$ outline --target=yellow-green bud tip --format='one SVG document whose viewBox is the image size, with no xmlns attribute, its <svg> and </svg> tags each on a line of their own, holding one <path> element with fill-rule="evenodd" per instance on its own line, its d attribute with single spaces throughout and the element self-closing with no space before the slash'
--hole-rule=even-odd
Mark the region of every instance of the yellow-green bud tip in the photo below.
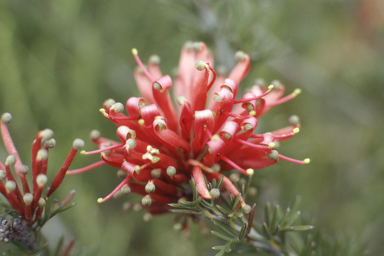
<svg viewBox="0 0 384 256">
<path fill-rule="evenodd" d="M 299 133 L 300 129 L 298 128 L 294 128 L 293 131 L 294 135 L 295 134 Z"/>
<path fill-rule="evenodd" d="M 256 111 L 255 110 L 251 110 L 249 113 L 250 117 L 252 117 L 256 115 Z"/>
<path fill-rule="evenodd" d="M 273 89 L 274 88 L 274 84 L 273 86 L 272 84 L 268 86 L 268 89 L 269 91 Z"/>
<path fill-rule="evenodd" d="M 132 48 L 132 54 L 134 55 L 138 55 L 138 50 L 136 48 Z"/>
<path fill-rule="evenodd" d="M 254 174 L 254 170 L 250 168 L 246 170 L 247 174 L 251 176 L 252 175 Z"/>
<path fill-rule="evenodd" d="M 211 137 L 211 141 L 216 141 L 220 139 L 220 136 L 217 134 L 215 134 Z"/>
<path fill-rule="evenodd" d="M 86 151 L 85 150 L 81 150 L 80 153 L 80 154 L 85 155 L 86 155 Z"/>
<path fill-rule="evenodd" d="M 309 164 L 310 163 L 310 159 L 308 158 L 307 158 L 303 160 L 304 164 Z"/>
<path fill-rule="evenodd" d="M 99 203 L 103 203 L 103 198 L 98 198 L 97 201 Z"/>
<path fill-rule="evenodd" d="M 139 119 L 138 122 L 139 125 L 142 126 L 143 126 L 145 122 L 144 121 L 143 119 Z"/>
<path fill-rule="evenodd" d="M 298 89 L 295 89 L 293 93 L 295 97 L 296 96 L 299 95 L 301 93 L 301 89 L 300 88 L 296 88 Z"/>
<path fill-rule="evenodd" d="M 269 144 L 269 148 L 271 148 L 271 149 L 275 147 L 276 144 L 274 142 L 270 142 Z"/>
</svg>

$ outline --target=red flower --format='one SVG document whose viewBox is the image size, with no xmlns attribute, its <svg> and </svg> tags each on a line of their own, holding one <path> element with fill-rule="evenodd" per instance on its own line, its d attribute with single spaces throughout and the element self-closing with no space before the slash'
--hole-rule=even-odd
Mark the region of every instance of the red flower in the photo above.
<svg viewBox="0 0 384 256">
<path fill-rule="evenodd" d="M 135 79 L 143 97 L 130 97 L 126 104 L 127 115 L 123 114 L 124 105 L 111 100 L 105 101 L 101 110 L 104 115 L 118 126 L 117 135 L 121 142 L 117 142 L 104 138 L 95 130 L 91 135 L 92 140 L 100 149 L 92 152 L 83 152 L 87 154 L 101 153 L 101 161 L 87 167 L 69 172 L 71 174 L 82 172 L 104 164 L 108 164 L 120 168 L 128 174 L 112 193 L 98 202 L 104 202 L 124 187 L 144 196 L 142 204 L 150 207 L 150 213 L 162 212 L 167 209 L 166 204 L 176 202 L 183 197 L 190 199 L 190 194 L 182 184 L 194 179 L 200 196 L 206 200 L 212 197 L 206 186 L 205 178 L 209 181 L 221 179 L 224 171 L 235 169 L 246 175 L 251 175 L 255 170 L 277 163 L 279 158 L 300 164 L 309 163 L 309 159 L 299 161 L 281 155 L 274 149 L 276 141 L 281 141 L 290 138 L 299 131 L 299 123 L 297 118 L 293 116 L 291 125 L 271 133 L 255 134 L 258 119 L 272 107 L 288 101 L 300 93 L 299 89 L 284 97 L 284 86 L 277 82 L 267 87 L 263 84 L 256 85 L 240 99 L 236 99 L 239 83 L 247 74 L 250 68 L 250 57 L 242 52 L 235 53 L 238 63 L 226 78 L 222 75 L 217 75 L 212 66 L 213 58 L 204 43 L 187 43 L 182 49 L 179 63 L 178 74 L 174 80 L 173 101 L 171 95 L 172 81 L 169 75 L 163 75 L 158 67 L 159 61 L 157 57 L 150 58 L 146 68 L 140 60 L 136 49 L 131 50 L 139 66 L 134 72 Z M 222 185 L 236 196 L 240 193 L 225 175 Z"/>
<path fill-rule="evenodd" d="M 50 148 L 54 147 L 56 142 L 53 138 L 54 135 L 52 130 L 48 129 L 43 130 L 37 133 L 36 138 L 32 144 L 32 162 L 31 166 L 32 180 L 33 185 L 31 190 L 26 176 L 30 168 L 22 163 L 8 130 L 7 124 L 12 120 L 11 114 L 6 113 L 2 115 L 0 123 L 1 133 L 5 147 L 9 155 L 6 160 L 4 165 L 0 160 L 0 190 L 11 206 L 30 226 L 38 220 L 44 209 L 46 201 L 55 190 L 60 186 L 73 159 L 78 150 L 83 148 L 85 142 L 80 139 L 76 139 L 65 161 L 53 180 L 46 195 L 42 196 L 47 181 L 48 152 Z M 65 205 L 69 201 L 71 196 L 74 196 L 72 191 L 65 200 L 60 204 Z M 21 184 L 21 190 L 19 187 L 18 181 L 16 181 L 12 173 L 13 167 L 17 177 Z"/>
</svg>

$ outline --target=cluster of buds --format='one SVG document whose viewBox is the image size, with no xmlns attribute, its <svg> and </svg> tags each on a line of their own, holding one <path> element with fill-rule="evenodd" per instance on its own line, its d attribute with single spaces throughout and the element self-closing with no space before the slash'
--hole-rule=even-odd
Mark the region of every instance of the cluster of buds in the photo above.
<svg viewBox="0 0 384 256">
<path fill-rule="evenodd" d="M 84 141 L 80 139 L 76 139 L 65 161 L 48 188 L 44 196 L 43 194 L 48 180 L 47 176 L 48 156 L 49 149 L 54 147 L 56 143 L 54 138 L 54 134 L 52 130 L 48 129 L 43 130 L 37 133 L 36 139 L 32 142 L 32 162 L 30 168 L 22 163 L 18 153 L 9 132 L 7 125 L 12 119 L 11 114 L 7 113 L 2 115 L 0 125 L 2 138 L 6 149 L 9 155 L 6 159 L 4 165 L 0 160 L 0 192 L 19 216 L 18 219 L 22 220 L 25 225 L 30 228 L 39 220 L 46 206 L 46 202 L 55 190 L 59 187 L 63 180 L 69 167 L 77 152 L 84 147 Z M 73 190 L 61 204 L 63 205 L 67 204 L 74 194 Z M 32 187 L 28 184 L 27 175 L 30 171 L 32 175 Z M 17 182 L 12 172 L 13 168 L 18 179 Z"/>
<path fill-rule="evenodd" d="M 255 85 L 241 97 L 237 97 L 239 83 L 247 74 L 250 68 L 250 56 L 242 52 L 236 52 L 237 64 L 228 76 L 216 72 L 212 66 L 213 56 L 203 42 L 185 44 L 181 52 L 178 70 L 173 86 L 169 75 L 163 75 L 159 67 L 159 56 L 152 56 L 146 66 L 141 62 L 136 49 L 131 50 L 139 67 L 133 73 L 142 97 L 130 97 L 126 104 L 127 115 L 123 113 L 124 105 L 111 99 L 105 101 L 100 112 L 118 126 L 116 133 L 121 142 L 115 141 L 102 137 L 98 131 L 91 131 L 91 140 L 98 146 L 98 150 L 82 153 L 87 155 L 101 153 L 101 161 L 80 169 L 69 171 L 68 174 L 81 173 L 106 164 L 119 168 L 118 174 L 125 173 L 123 181 L 106 197 L 97 200 L 103 203 L 117 193 L 127 194 L 133 192 L 144 196 L 141 202 L 153 214 L 161 213 L 169 210 L 169 204 L 192 198 L 191 187 L 187 185 L 193 179 L 200 197 L 207 199 L 217 198 L 221 192 L 216 188 L 210 190 L 206 183 L 222 180 L 223 190 L 230 192 L 234 197 L 238 197 L 240 193 L 228 177 L 222 174 L 226 171 L 234 169 L 247 176 L 252 175 L 255 170 L 275 164 L 281 159 L 300 164 L 309 163 L 309 159 L 297 160 L 281 155 L 276 149 L 278 142 L 291 138 L 299 132 L 300 125 L 297 116 L 290 117 L 290 123 L 287 127 L 271 132 L 260 134 L 255 133 L 259 118 L 271 108 L 291 100 L 300 93 L 300 88 L 284 97 L 284 86 L 276 80 L 269 87 L 261 80 L 257 80 Z M 240 194 L 239 208 L 249 211 L 251 206 L 245 204 Z M 170 95 L 172 86 L 175 103 Z"/>
</svg>

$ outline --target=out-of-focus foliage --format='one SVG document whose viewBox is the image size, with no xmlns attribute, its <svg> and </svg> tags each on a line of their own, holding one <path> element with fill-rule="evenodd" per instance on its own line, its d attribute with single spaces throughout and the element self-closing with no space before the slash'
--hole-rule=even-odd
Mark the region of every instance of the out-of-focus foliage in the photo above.
<svg viewBox="0 0 384 256">
<path fill-rule="evenodd" d="M 384 8 L 381 0 L 278 1 L 274 0 L 214 1 L 203 0 L 185 1 L 158 0 L 154 1 L 115 1 L 93 0 L 41 1 L 1 0 L 0 5 L 0 113 L 11 112 L 14 117 L 11 130 L 20 137 L 14 138 L 23 160 L 29 158 L 30 142 L 37 131 L 48 127 L 55 130 L 57 141 L 61 142 L 79 137 L 87 141 L 89 130 L 97 128 L 107 137 L 114 138 L 116 129 L 97 111 L 107 97 L 122 102 L 138 93 L 131 73 L 135 65 L 130 48 L 137 47 L 145 61 L 154 52 L 162 58 L 161 68 L 168 74 L 177 64 L 180 46 L 187 40 L 203 40 L 215 53 L 216 63 L 230 68 L 235 64 L 233 54 L 240 49 L 251 54 L 253 62 L 251 72 L 239 89 L 252 85 L 255 78 L 263 77 L 268 81 L 279 78 L 290 91 L 299 86 L 304 92 L 293 101 L 270 111 L 259 125 L 260 132 L 283 126 L 291 114 L 299 114 L 303 127 L 295 139 L 282 145 L 281 152 L 297 158 L 311 157 L 311 165 L 299 166 L 284 162 L 255 173 L 254 184 L 260 192 L 248 202 L 262 205 L 267 201 L 278 202 L 285 207 L 299 193 L 303 199 L 301 211 L 317 218 L 316 225 L 331 236 L 337 234 L 353 236 L 364 233 L 372 255 L 380 255 L 384 239 L 380 228 L 384 223 L 384 172 L 383 143 L 384 76 L 382 70 L 384 63 Z M 142 213 L 121 211 L 124 198 L 98 205 L 95 199 L 105 196 L 116 184 L 115 172 L 105 167 L 82 175 L 67 177 L 56 197 L 63 198 L 66 191 L 76 188 L 76 207 L 62 214 L 63 222 L 47 222 L 68 237 L 76 237 L 76 251 L 86 250 L 87 255 L 214 255 L 212 237 L 202 237 L 195 226 L 189 241 L 172 230 L 172 221 L 169 215 L 160 216 L 148 223 L 142 222 Z M 61 156 L 66 155 L 65 147 L 58 147 L 50 156 L 50 167 L 59 169 Z M 98 158 L 78 156 L 72 168 L 85 166 Z M 257 207 L 255 219 L 263 219 L 262 207 Z M 85 149 L 93 149 L 89 142 Z"/>
</svg>

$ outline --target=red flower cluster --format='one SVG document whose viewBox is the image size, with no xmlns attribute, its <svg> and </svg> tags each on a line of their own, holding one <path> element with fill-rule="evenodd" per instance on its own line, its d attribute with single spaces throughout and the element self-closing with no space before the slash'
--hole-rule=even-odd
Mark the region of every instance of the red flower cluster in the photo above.
<svg viewBox="0 0 384 256">
<path fill-rule="evenodd" d="M 163 75 L 159 67 L 159 58 L 155 56 L 151 57 L 146 68 L 140 60 L 136 49 L 131 50 L 139 66 L 134 72 L 135 79 L 143 97 L 130 97 L 126 104 L 127 115 L 123 114 L 124 105 L 111 100 L 105 101 L 101 110 L 104 115 L 118 126 L 116 133 L 121 142 L 117 142 L 101 137 L 97 131 L 91 132 L 91 140 L 98 146 L 99 150 L 82 153 L 87 154 L 101 153 L 101 161 L 84 168 L 68 172 L 68 174 L 83 172 L 104 164 L 120 168 L 128 174 L 110 195 L 97 201 L 104 202 L 118 191 L 125 193 L 130 191 L 143 195 L 142 205 L 149 207 L 150 213 L 159 213 L 167 210 L 167 204 L 176 202 L 181 198 L 190 199 L 192 193 L 182 185 L 193 178 L 200 196 L 205 199 L 216 197 L 217 191 L 208 191 L 205 179 L 209 181 L 223 179 L 223 188 L 237 196 L 239 192 L 229 179 L 221 173 L 234 169 L 246 175 L 252 175 L 255 170 L 277 163 L 279 158 L 300 164 L 309 163 L 309 159 L 299 161 L 284 156 L 274 150 L 275 142 L 289 139 L 299 131 L 298 117 L 292 119 L 291 125 L 271 133 L 255 134 L 258 119 L 272 107 L 288 101 L 300 93 L 299 89 L 284 97 L 284 86 L 277 82 L 269 86 L 262 84 L 255 85 L 246 93 L 237 100 L 238 85 L 247 74 L 250 68 L 250 57 L 242 52 L 236 52 L 237 64 L 227 77 L 216 73 L 212 66 L 213 57 L 204 43 L 188 43 L 182 48 L 177 75 L 173 84 L 169 75 Z M 173 86 L 173 97 L 178 105 L 174 105 L 170 95 Z M 241 205 L 246 206 L 242 200 Z"/>
<path fill-rule="evenodd" d="M 43 130 L 37 133 L 36 139 L 32 142 L 32 162 L 31 166 L 32 180 L 32 192 L 26 176 L 30 168 L 22 163 L 18 153 L 10 135 L 7 125 L 12 119 L 11 114 L 7 113 L 2 115 L 0 125 L 2 138 L 7 151 L 9 155 L 6 160 L 4 165 L 0 160 L 0 193 L 3 194 L 13 209 L 31 226 L 37 221 L 43 212 L 47 200 L 56 189 L 60 186 L 73 159 L 78 150 L 84 148 L 84 141 L 80 139 L 76 139 L 66 159 L 61 168 L 54 178 L 45 196 L 42 196 L 47 180 L 48 150 L 57 144 L 53 138 L 54 134 L 52 130 L 48 129 Z M 69 193 L 69 197 L 61 203 L 65 205 L 70 200 L 73 193 Z M 20 182 L 16 181 L 12 173 L 13 167 Z M 18 187 L 21 185 L 22 190 Z"/>
</svg>

